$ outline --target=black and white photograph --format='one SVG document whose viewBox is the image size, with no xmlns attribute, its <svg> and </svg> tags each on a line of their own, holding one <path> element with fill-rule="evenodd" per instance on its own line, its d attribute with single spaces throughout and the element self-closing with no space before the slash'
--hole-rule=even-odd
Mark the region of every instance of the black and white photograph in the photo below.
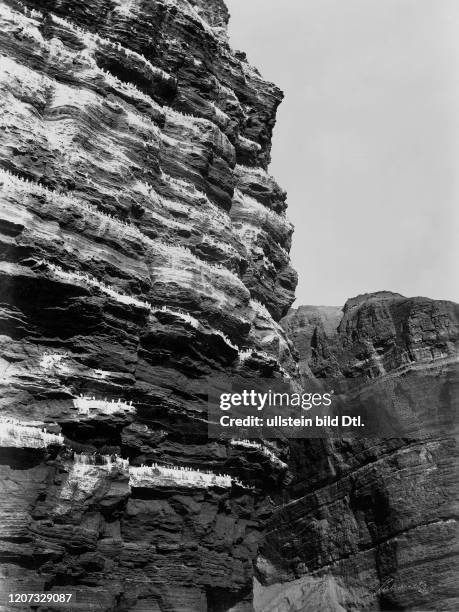
<svg viewBox="0 0 459 612">
<path fill-rule="evenodd" d="M 458 514 L 459 250 L 459 1 L 451 0 L 0 0 L 0 612 L 457 612 L 459 608 Z"/>
</svg>

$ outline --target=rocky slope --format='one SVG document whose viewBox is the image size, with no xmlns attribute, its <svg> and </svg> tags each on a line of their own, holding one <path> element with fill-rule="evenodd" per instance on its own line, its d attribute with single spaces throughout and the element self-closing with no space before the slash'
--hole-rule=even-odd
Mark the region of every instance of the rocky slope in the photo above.
<svg viewBox="0 0 459 612">
<path fill-rule="evenodd" d="M 280 446 L 268 450 L 207 440 L 206 397 L 214 379 L 265 377 L 269 380 L 295 378 L 296 366 L 287 337 L 277 322 L 293 301 L 296 278 L 288 259 L 292 228 L 285 215 L 285 194 L 267 171 L 276 109 L 283 95 L 239 54 L 232 51 L 226 38 L 228 13 L 221 0 L 95 0 L 84 2 L 49 0 L 21 2 L 6 0 L 0 6 L 1 95 L 0 152 L 2 419 L 0 423 L 2 500 L 1 513 L 2 610 L 8 609 L 5 593 L 65 590 L 77 593 L 70 609 L 179 612 L 234 610 L 252 610 L 253 565 L 264 525 L 273 505 L 269 493 L 284 481 L 286 468 Z"/>
<path fill-rule="evenodd" d="M 306 611 L 383 610 L 444 611 L 458 609 L 459 601 L 456 585 L 457 568 L 457 386 L 458 382 L 457 353 L 459 306 L 450 302 L 418 298 L 409 299 L 397 294 L 382 292 L 349 299 L 343 309 L 305 306 L 290 311 L 282 323 L 300 353 L 300 369 L 305 389 L 313 382 L 337 385 L 351 390 L 358 381 L 367 401 L 383 381 L 392 381 L 392 400 L 398 413 L 408 406 L 426 406 L 419 419 L 419 436 L 406 439 L 394 437 L 389 439 L 356 437 L 292 441 L 289 466 L 294 476 L 283 505 L 276 510 L 268 525 L 266 537 L 258 562 L 257 598 L 263 611 L 301 610 Z"/>
</svg>

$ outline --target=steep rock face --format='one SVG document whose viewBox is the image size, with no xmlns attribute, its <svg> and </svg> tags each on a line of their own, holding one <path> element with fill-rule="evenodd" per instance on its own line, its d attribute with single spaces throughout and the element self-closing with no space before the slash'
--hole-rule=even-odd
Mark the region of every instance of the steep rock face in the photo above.
<svg viewBox="0 0 459 612">
<path fill-rule="evenodd" d="M 398 294 L 381 292 L 350 299 L 342 309 L 306 306 L 291 310 L 282 323 L 300 354 L 300 368 L 305 390 L 312 381 L 351 390 L 358 383 L 371 395 L 382 381 L 391 379 L 399 391 L 397 408 L 403 409 L 403 394 L 419 405 L 425 405 L 427 414 L 449 416 L 454 426 L 446 432 L 435 420 L 424 419 L 419 438 L 329 438 L 291 442 L 289 467 L 294 476 L 282 505 L 274 512 L 258 559 L 257 608 L 264 611 L 317 610 L 392 610 L 435 611 L 456 610 L 458 606 L 456 540 L 458 455 L 457 450 L 457 351 L 459 308 L 454 303 L 423 298 L 408 299 Z"/>
<path fill-rule="evenodd" d="M 334 377 L 352 378 L 359 377 L 369 380 L 410 364 L 442 359 L 455 358 L 456 354 L 458 312 L 457 305 L 446 301 L 437 301 L 426 298 L 408 298 L 389 292 L 379 292 L 372 294 L 365 294 L 347 301 L 344 308 L 303 306 L 292 310 L 283 320 L 283 327 L 294 341 L 300 353 L 300 370 L 306 379 L 312 375 L 317 378 Z"/>
<path fill-rule="evenodd" d="M 206 395 L 213 382 L 234 376 L 295 379 L 297 369 L 288 338 L 277 322 L 292 302 L 297 278 L 288 260 L 292 228 L 285 216 L 285 194 L 267 172 L 276 109 L 282 96 L 278 88 L 266 82 L 241 54 L 233 54 L 226 39 L 227 9 L 220 0 L 121 0 L 8 2 L 1 4 L 0 71 L 1 305 L 2 392 L 1 396 L 2 582 L 5 592 L 70 589 L 78 594 L 74 610 L 251 611 L 253 564 L 266 518 L 272 510 L 270 492 L 286 479 L 285 448 L 273 445 L 269 451 L 207 440 Z"/>
<path fill-rule="evenodd" d="M 426 373 L 425 384 L 412 391 L 439 410 L 449 410 L 457 315 L 452 304 L 382 293 L 349 300 L 344 310 L 302 307 L 277 324 L 292 302 L 296 279 L 288 258 L 292 228 L 285 216 L 285 194 L 267 172 L 272 131 L 282 92 L 264 80 L 241 53 L 232 53 L 226 38 L 228 11 L 221 0 L 47 0 L 22 2 L 7 0 L 1 4 L 0 186 L 2 409 L 0 428 L 0 480 L 3 486 L 0 531 L 3 592 L 72 591 L 77 599 L 62 609 L 182 612 L 285 612 L 293 610 L 452 610 L 458 607 L 454 598 L 453 543 L 456 446 L 452 437 L 426 430 L 424 440 L 318 440 L 256 446 L 207 440 L 206 389 L 234 374 L 247 378 L 296 379 L 297 368 L 288 334 L 297 346 L 302 383 L 333 379 L 344 390 L 363 380 L 370 385 L 385 377 L 404 376 L 417 368 Z"/>
</svg>

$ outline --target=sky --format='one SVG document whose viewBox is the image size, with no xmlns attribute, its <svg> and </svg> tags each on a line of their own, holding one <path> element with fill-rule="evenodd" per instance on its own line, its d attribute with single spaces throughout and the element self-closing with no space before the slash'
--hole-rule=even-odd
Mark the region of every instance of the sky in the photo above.
<svg viewBox="0 0 459 612">
<path fill-rule="evenodd" d="M 226 0 L 231 16 L 229 31 L 231 47 L 246 51 L 248 60 L 286 93 L 278 112 L 269 171 L 288 192 L 288 214 L 295 226 L 291 257 L 299 276 L 296 305 L 307 304 L 343 305 L 346 299 L 368 291 L 389 290 L 411 297 L 420 296 L 459 301 L 459 286 L 454 269 L 459 257 L 458 179 L 459 137 L 459 4 L 458 0 L 261 0 Z"/>
</svg>

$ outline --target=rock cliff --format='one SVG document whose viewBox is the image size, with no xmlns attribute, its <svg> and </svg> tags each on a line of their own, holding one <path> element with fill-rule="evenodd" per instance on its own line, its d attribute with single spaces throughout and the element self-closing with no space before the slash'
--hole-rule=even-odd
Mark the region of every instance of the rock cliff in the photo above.
<svg viewBox="0 0 459 612">
<path fill-rule="evenodd" d="M 292 380 L 298 371 L 289 342 L 278 322 L 292 303 L 297 278 L 288 261 L 292 227 L 285 215 L 286 195 L 267 171 L 276 109 L 283 95 L 227 43 L 228 11 L 221 0 L 91 0 L 87 2 L 48 0 L 20 2 L 9 0 L 1 3 L 0 72 L 1 304 L 1 552 L 3 593 L 69 590 L 76 594 L 71 610 L 252 611 L 253 567 L 265 520 L 274 505 L 269 495 L 285 478 L 284 448 L 273 445 L 268 449 L 208 440 L 206 394 L 214 378 L 237 376 Z"/>
<path fill-rule="evenodd" d="M 321 382 L 351 390 L 358 381 L 367 401 L 383 381 L 391 381 L 398 412 L 408 405 L 426 406 L 419 420 L 419 436 L 410 438 L 346 437 L 291 442 L 289 467 L 294 476 L 283 502 L 270 519 L 258 562 L 257 598 L 263 611 L 300 610 L 307 612 L 357 610 L 394 610 L 437 611 L 456 610 L 459 602 L 456 584 L 457 568 L 457 423 L 457 355 L 459 306 L 450 302 L 418 298 L 408 299 L 398 294 L 380 292 L 349 299 L 343 308 L 303 306 L 290 311 L 282 323 L 300 353 L 299 364 L 304 387 Z M 438 415 L 443 415 L 452 428 L 444 429 Z"/>
<path fill-rule="evenodd" d="M 3 0 L 0 6 L 0 189 L 1 299 L 0 532 L 1 610 L 8 610 L 7 593 L 73 592 L 71 604 L 37 609 L 121 612 L 269 612 L 363 610 L 456 610 L 454 597 L 452 497 L 456 474 L 454 437 L 425 428 L 423 440 L 373 440 L 335 439 L 251 443 L 208 439 L 207 390 L 236 376 L 248 380 L 284 381 L 295 389 L 332 380 L 346 393 L 360 380 L 369 389 L 378 380 L 426 373 L 426 384 L 407 388 L 440 412 L 450 410 L 458 316 L 452 304 L 382 293 L 355 298 L 342 309 L 303 307 L 289 312 L 297 280 L 288 260 L 292 228 L 286 216 L 286 195 L 268 172 L 272 130 L 282 93 L 228 45 L 228 12 L 222 0 L 26 0 Z"/>
</svg>

